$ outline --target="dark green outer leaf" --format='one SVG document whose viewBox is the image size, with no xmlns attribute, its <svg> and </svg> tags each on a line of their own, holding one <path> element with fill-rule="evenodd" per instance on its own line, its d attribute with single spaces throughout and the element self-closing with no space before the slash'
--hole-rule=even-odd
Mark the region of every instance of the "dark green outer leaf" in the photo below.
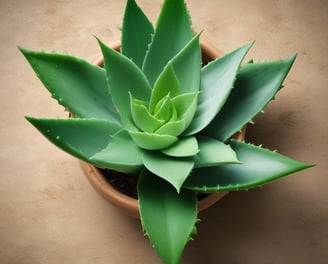
<svg viewBox="0 0 328 264">
<path fill-rule="evenodd" d="M 197 219 L 197 204 L 196 193 L 188 190 L 182 190 L 179 195 L 171 185 L 145 170 L 140 176 L 138 188 L 139 204 L 142 224 L 154 247 L 157 253 L 161 258 L 165 264 L 177 264 L 185 246 L 189 240 Z"/>
<path fill-rule="evenodd" d="M 122 46 L 121 44 L 122 53 L 133 60 L 139 68 L 142 68 L 143 61 L 147 51 L 152 38 L 154 31 L 153 27 L 151 23 L 140 8 L 139 8 L 134 0 L 128 0 L 126 7 L 123 21 L 122 34 Z"/>
<path fill-rule="evenodd" d="M 54 53 L 36 52 L 20 48 L 21 51 L 29 62 L 36 73 L 45 86 L 50 92 L 55 99 L 77 117 L 84 118 L 90 118 L 105 119 L 118 124 L 120 119 L 109 94 L 106 81 L 106 77 L 104 69 L 72 56 Z"/>
<path fill-rule="evenodd" d="M 189 135 L 197 133 L 207 126 L 215 117 L 222 107 L 230 93 L 241 63 L 243 59 L 253 43 L 250 43 L 238 49 L 215 60 L 204 67 L 201 72 L 200 94 L 196 113 L 192 122 L 184 134 Z"/>
<path fill-rule="evenodd" d="M 193 34 L 191 27 L 190 18 L 185 5 L 184 0 L 165 0 L 163 4 L 159 18 L 157 23 L 153 40 L 147 53 L 145 59 L 143 66 L 143 70 L 149 81 L 152 87 L 159 75 L 163 70 L 168 61 L 174 57 L 192 38 Z"/>
<path fill-rule="evenodd" d="M 131 117 L 130 100 L 130 92 L 132 97 L 139 100 L 149 101 L 151 89 L 145 76 L 137 66 L 129 59 L 120 53 L 108 47 L 99 41 L 100 46 L 104 57 L 104 67 L 106 71 L 108 86 L 114 104 L 120 115 L 123 126 L 128 129 L 136 129 Z"/>
<path fill-rule="evenodd" d="M 41 119 L 30 117 L 26 117 L 26 119 L 54 144 L 66 152 L 78 158 L 93 164 L 98 165 L 94 162 L 90 162 L 89 158 L 107 146 L 111 138 L 120 128 L 117 124 L 112 123 L 105 120 L 85 119 L 72 118 L 68 119 Z"/>
<path fill-rule="evenodd" d="M 195 169 L 190 177 L 185 181 L 184 188 L 207 192 L 226 191 L 233 191 L 242 189 L 246 189 L 258 186 L 272 181 L 289 174 L 311 167 L 313 165 L 308 165 L 289 158 L 275 152 L 252 145 L 237 141 L 231 141 L 231 146 L 236 153 L 238 158 L 243 164 L 232 164 L 206 168 Z"/>
<path fill-rule="evenodd" d="M 292 56 L 284 60 L 276 61 L 272 62 L 254 63 L 247 64 L 242 67 L 237 76 L 237 79 L 230 95 L 222 109 L 216 117 L 204 131 L 208 135 L 222 141 L 225 141 L 242 128 L 247 123 L 251 121 L 272 99 L 279 90 L 294 61 L 296 56 Z"/>
</svg>

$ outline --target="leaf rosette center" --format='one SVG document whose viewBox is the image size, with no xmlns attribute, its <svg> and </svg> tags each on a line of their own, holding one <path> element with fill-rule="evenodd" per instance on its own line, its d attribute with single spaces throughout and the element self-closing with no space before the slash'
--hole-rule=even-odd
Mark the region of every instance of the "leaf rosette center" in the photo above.
<svg viewBox="0 0 328 264">
<path fill-rule="evenodd" d="M 149 150 L 158 150 L 166 148 L 178 141 L 178 137 L 182 134 L 191 122 L 195 114 L 197 106 L 199 92 L 187 93 L 180 93 L 180 84 L 174 72 L 173 66 L 172 64 L 168 64 L 156 81 L 150 95 L 149 101 L 145 101 L 134 97 L 130 91 L 130 105 L 132 121 L 135 126 L 135 130 L 128 130 L 135 143 L 141 148 Z"/>
</svg>

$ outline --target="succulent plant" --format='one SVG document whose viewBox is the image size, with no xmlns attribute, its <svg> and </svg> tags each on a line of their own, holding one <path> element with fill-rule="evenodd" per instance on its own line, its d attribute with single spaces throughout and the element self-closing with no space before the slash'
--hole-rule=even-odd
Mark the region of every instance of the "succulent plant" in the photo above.
<svg viewBox="0 0 328 264">
<path fill-rule="evenodd" d="M 25 118 L 54 144 L 68 153 L 97 167 L 115 170 L 129 174 L 138 174 L 138 194 L 142 225 L 157 253 L 165 263 L 178 263 L 184 248 L 194 232 L 197 219 L 197 194 L 246 189 L 258 186 L 310 166 L 261 147 L 233 140 L 232 136 L 253 119 L 273 98 L 280 88 L 295 59 L 295 55 L 283 60 L 241 63 L 253 43 L 245 45 L 205 65 L 201 62 L 200 35 L 193 33 L 187 8 L 183 0 L 165 0 L 155 28 L 134 0 L 128 0 L 123 20 L 121 46 L 121 53 L 109 48 L 98 39 L 104 60 L 104 67 L 102 68 L 70 55 L 51 52 L 38 52 L 19 48 L 54 99 L 72 114 L 75 118 L 57 119 Z"/>
</svg>

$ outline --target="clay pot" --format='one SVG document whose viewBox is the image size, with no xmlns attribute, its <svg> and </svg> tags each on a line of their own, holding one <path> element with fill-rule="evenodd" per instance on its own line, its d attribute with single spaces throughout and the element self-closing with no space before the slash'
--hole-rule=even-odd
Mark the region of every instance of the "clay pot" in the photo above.
<svg viewBox="0 0 328 264">
<path fill-rule="evenodd" d="M 134 218 L 140 218 L 138 204 L 138 200 L 131 197 L 120 192 L 111 185 L 107 180 L 100 170 L 94 166 L 83 161 L 81 161 L 81 166 L 87 178 L 96 191 L 112 204 L 118 208 L 124 213 Z M 212 47 L 205 42 L 200 42 L 202 53 L 202 60 L 204 65 L 218 57 L 222 56 L 224 54 L 222 52 Z M 201 211 L 209 207 L 218 201 L 225 196 L 228 192 L 220 192 L 216 193 L 210 194 L 199 200 L 198 205 L 198 210 Z M 237 140 L 244 140 L 245 137 L 246 127 L 244 127 L 241 132 L 233 136 Z M 103 65 L 103 60 L 101 56 L 95 60 L 95 64 L 102 67 Z M 115 50 L 120 51 L 120 43 L 116 43 L 110 46 Z"/>
</svg>

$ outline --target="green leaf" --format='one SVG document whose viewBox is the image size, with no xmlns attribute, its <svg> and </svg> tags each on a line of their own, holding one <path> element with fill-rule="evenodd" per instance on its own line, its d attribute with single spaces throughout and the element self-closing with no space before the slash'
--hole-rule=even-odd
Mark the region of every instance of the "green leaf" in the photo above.
<svg viewBox="0 0 328 264">
<path fill-rule="evenodd" d="M 135 124 L 140 130 L 151 133 L 153 132 L 166 122 L 157 118 L 150 114 L 144 102 L 137 100 L 133 99 L 131 95 L 130 101 L 132 118 Z"/>
<path fill-rule="evenodd" d="M 161 258 L 165 264 L 177 264 L 187 243 L 190 239 L 191 234 L 194 229 L 197 218 L 197 202 L 196 193 L 188 190 L 181 190 L 181 194 L 177 194 L 174 188 L 159 178 L 147 171 L 144 171 L 139 178 L 138 188 L 139 204 L 142 225 L 157 253 Z"/>
<path fill-rule="evenodd" d="M 222 107 L 229 95 L 233 86 L 238 70 L 243 59 L 253 43 L 250 43 L 208 64 L 202 69 L 201 76 L 201 92 L 198 101 L 197 110 L 192 122 L 188 128 L 185 134 L 189 135 L 197 133 L 206 127 L 215 117 Z"/>
<path fill-rule="evenodd" d="M 154 110 L 154 114 L 156 118 L 163 120 L 166 122 L 170 120 L 173 113 L 174 112 L 172 103 L 171 102 L 169 94 L 168 95 L 162 98 L 163 99 L 159 101 Z"/>
<path fill-rule="evenodd" d="M 225 141 L 242 128 L 247 123 L 251 121 L 272 99 L 279 90 L 295 59 L 295 56 L 292 56 L 287 59 L 273 62 L 253 63 L 244 65 L 238 73 L 234 88 L 222 109 L 216 117 L 205 130 L 206 134 L 219 140 Z"/>
<path fill-rule="evenodd" d="M 196 93 L 190 93 L 179 95 L 172 99 L 172 103 L 174 104 L 174 108 L 176 109 L 177 113 L 177 119 L 180 120 L 184 120 L 185 122 L 185 127 L 184 129 L 188 127 L 192 120 L 195 114 L 197 107 L 197 103 L 199 92 L 194 92 Z"/>
<path fill-rule="evenodd" d="M 78 58 L 68 55 L 53 53 L 39 52 L 31 51 L 23 48 L 19 48 L 30 64 L 37 75 L 55 99 L 76 117 L 85 118 L 105 119 L 115 123 L 120 124 L 120 119 L 109 93 L 104 69 Z"/>
<path fill-rule="evenodd" d="M 91 160 L 104 167 L 112 169 L 126 173 L 130 173 L 138 171 L 143 167 L 143 163 L 142 158 L 143 150 L 138 147 L 131 138 L 129 134 L 126 130 L 121 130 L 114 135 L 106 148 L 94 154 L 91 158 Z"/>
<path fill-rule="evenodd" d="M 125 12 L 123 20 L 121 48 L 123 54 L 128 57 L 132 59 L 139 68 L 142 68 L 143 61 L 147 51 L 153 35 L 154 31 L 153 27 L 151 23 L 143 12 L 139 7 L 134 0 L 128 0 L 126 5 Z"/>
<path fill-rule="evenodd" d="M 128 129 L 135 129 L 132 119 L 130 109 L 130 98 L 129 93 L 131 93 L 134 98 L 145 101 L 148 101 L 150 97 L 151 89 L 145 76 L 139 68 L 129 59 L 120 53 L 106 46 L 100 41 L 98 39 L 104 58 L 104 67 L 106 71 L 109 88 L 110 93 L 114 104 L 120 114 L 123 126 Z"/>
<path fill-rule="evenodd" d="M 183 120 L 178 120 L 176 121 L 170 121 L 163 125 L 155 131 L 155 133 L 160 134 L 165 134 L 178 137 L 184 130 L 186 126 L 185 125 L 185 121 Z"/>
<path fill-rule="evenodd" d="M 311 167 L 313 165 L 308 165 L 297 161 L 272 151 L 259 147 L 236 141 L 231 141 L 231 147 L 233 148 L 242 164 L 232 164 L 205 168 L 195 169 L 190 177 L 186 181 L 183 187 L 194 190 L 207 192 L 226 191 L 233 191 L 242 189 L 246 189 L 259 186 L 272 181 L 289 174 Z"/>
<path fill-rule="evenodd" d="M 173 59 L 170 61 L 172 62 L 175 74 L 180 84 L 181 94 L 188 93 L 198 92 L 200 89 L 201 67 L 201 50 L 200 46 L 199 41 L 200 34 L 197 34 Z"/>
<path fill-rule="evenodd" d="M 143 162 L 146 168 L 154 174 L 170 183 L 176 188 L 177 192 L 180 192 L 180 189 L 183 183 L 189 175 L 192 169 L 193 169 L 194 163 L 192 159 L 184 158 L 180 158 L 170 157 L 165 155 L 160 152 L 152 151 L 145 151 L 143 157 Z"/>
<path fill-rule="evenodd" d="M 154 36 L 144 61 L 143 69 L 152 87 L 153 85 L 167 63 L 192 39 L 193 34 L 190 19 L 184 0 L 165 0 L 162 6 L 158 21 L 157 22 Z"/>
<path fill-rule="evenodd" d="M 109 144 L 111 137 L 109 137 L 121 129 L 117 124 L 105 120 L 85 119 L 72 118 L 68 119 L 42 119 L 30 117 L 25 118 L 42 133 L 49 140 L 59 148 L 72 155 L 87 162 L 95 164 L 96 163 L 90 161 L 90 157 L 104 148 Z"/>
<path fill-rule="evenodd" d="M 235 163 L 241 163 L 237 158 L 236 154 L 232 148 L 228 145 L 216 140 L 212 138 L 202 136 L 198 137 L 199 149 L 200 150 L 194 159 L 195 161 L 195 168 L 206 167 L 216 166 L 224 164 Z"/>
<path fill-rule="evenodd" d="M 161 152 L 167 155 L 174 157 L 184 157 L 193 156 L 197 154 L 199 150 L 198 145 L 197 139 L 195 137 L 191 136 L 189 137 L 184 137 L 180 138 L 177 142 L 168 148 L 161 150 Z"/>
<path fill-rule="evenodd" d="M 178 95 L 180 90 L 180 86 L 178 81 L 175 75 L 172 64 L 170 62 L 165 68 L 159 77 L 156 81 L 154 87 L 152 91 L 151 96 L 149 103 L 149 112 L 154 113 L 156 105 L 166 96 L 169 95 L 170 97 L 174 97 Z"/>
<path fill-rule="evenodd" d="M 129 131 L 129 133 L 132 138 L 137 145 L 142 148 L 150 150 L 156 150 L 166 148 L 174 143 L 179 139 L 175 136 L 170 135 L 153 133 L 134 131 Z"/>
</svg>

